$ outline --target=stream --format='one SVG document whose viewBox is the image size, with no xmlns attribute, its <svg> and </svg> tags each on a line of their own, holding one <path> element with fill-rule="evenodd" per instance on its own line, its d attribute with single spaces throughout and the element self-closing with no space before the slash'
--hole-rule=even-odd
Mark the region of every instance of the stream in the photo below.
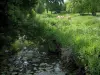
<svg viewBox="0 0 100 75">
<path fill-rule="evenodd" d="M 61 70 L 60 65 L 60 60 L 56 55 L 52 55 L 48 56 L 46 52 L 40 52 L 39 53 L 38 48 L 28 48 L 24 47 L 22 50 L 15 55 L 9 58 L 8 61 L 7 65 L 9 66 L 5 67 L 5 69 L 0 75 L 65 75 L 65 73 Z"/>
</svg>

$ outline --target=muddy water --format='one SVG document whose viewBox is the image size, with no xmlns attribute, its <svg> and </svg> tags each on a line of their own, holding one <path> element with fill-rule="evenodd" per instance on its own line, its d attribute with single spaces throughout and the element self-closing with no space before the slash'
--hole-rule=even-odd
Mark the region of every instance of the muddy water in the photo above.
<svg viewBox="0 0 100 75">
<path fill-rule="evenodd" d="M 7 60 L 10 62 L 7 64 L 9 66 L 5 67 L 5 69 L 0 75 L 65 75 L 65 73 L 61 70 L 60 65 L 60 59 L 56 56 L 54 55 L 48 56 L 46 52 L 39 52 L 37 49 L 37 48 L 32 49 L 34 48 L 27 49 L 25 46 L 19 53 L 14 56 L 13 56 Z"/>
</svg>

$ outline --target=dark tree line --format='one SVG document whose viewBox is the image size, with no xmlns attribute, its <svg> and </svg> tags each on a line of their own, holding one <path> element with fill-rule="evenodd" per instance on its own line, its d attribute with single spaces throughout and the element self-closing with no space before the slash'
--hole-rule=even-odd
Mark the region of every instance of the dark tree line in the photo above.
<svg viewBox="0 0 100 75">
<path fill-rule="evenodd" d="M 39 5 L 37 6 L 41 6 L 37 9 L 42 12 L 44 7 L 44 10 L 45 8 L 48 14 L 48 11 L 51 11 L 51 14 L 54 10 L 56 13 L 60 13 L 60 11 L 62 11 L 64 7 L 64 0 L 39 0 Z"/>
<path fill-rule="evenodd" d="M 93 16 L 96 16 L 96 13 L 100 11 L 100 0 L 69 0 L 69 3 L 66 4 L 71 6 L 68 7 L 68 9 L 71 9 L 75 12 L 82 14 L 89 12 L 91 12 Z"/>
<path fill-rule="evenodd" d="M 47 9 L 48 7 L 50 11 L 57 11 L 55 12 L 60 13 L 61 9 L 62 10 L 64 2 L 64 0 L 48 0 L 47 3 Z"/>
<path fill-rule="evenodd" d="M 32 12 L 33 6 L 34 8 L 37 3 L 37 0 L 0 0 L 0 49 L 5 48 L 3 47 L 7 46 L 9 47 L 12 41 L 13 42 L 17 37 L 18 39 L 18 35 L 19 35 L 21 31 L 22 33 L 24 28 L 23 25 L 25 22 L 24 20 L 27 18 L 27 14 L 29 14 L 31 16 L 33 16 Z"/>
</svg>

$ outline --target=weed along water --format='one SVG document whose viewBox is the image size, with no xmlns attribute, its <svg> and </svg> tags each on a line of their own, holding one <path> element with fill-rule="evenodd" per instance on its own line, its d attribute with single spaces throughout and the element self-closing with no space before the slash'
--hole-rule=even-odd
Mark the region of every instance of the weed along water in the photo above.
<svg viewBox="0 0 100 75">
<path fill-rule="evenodd" d="M 19 52 L 17 52 L 19 53 L 9 58 L 8 60 L 7 67 L 6 65 L 4 70 L 0 75 L 65 75 L 65 73 L 61 70 L 60 65 L 60 59 L 56 56 L 50 55 L 52 56 L 48 56 L 46 52 L 39 52 L 37 48 L 24 48 Z"/>
</svg>

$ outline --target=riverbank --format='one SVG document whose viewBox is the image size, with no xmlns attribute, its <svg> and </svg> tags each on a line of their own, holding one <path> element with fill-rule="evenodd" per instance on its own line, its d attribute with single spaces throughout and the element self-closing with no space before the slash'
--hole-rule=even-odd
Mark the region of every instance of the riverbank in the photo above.
<svg viewBox="0 0 100 75">
<path fill-rule="evenodd" d="M 88 70 L 89 73 L 95 75 L 95 74 L 99 75 L 100 73 L 99 69 L 100 71 L 99 65 L 100 65 L 99 61 L 100 62 L 99 58 L 100 52 L 100 46 L 99 48 L 100 41 L 99 43 L 100 39 L 100 19 L 99 15 L 97 16 L 93 16 L 89 15 L 81 16 L 77 14 L 72 14 L 72 15 L 70 14 L 66 15 L 68 14 L 61 15 L 57 14 L 53 15 L 55 14 L 49 14 L 45 15 L 36 15 L 39 16 L 41 21 L 42 21 L 46 24 L 45 26 L 45 30 L 46 34 L 44 35 L 50 36 L 50 37 L 55 39 L 59 42 L 61 43 L 62 47 L 71 47 L 76 56 L 79 58 L 84 65 L 84 66 L 88 66 L 87 70 Z M 64 17 L 66 17 L 69 16 L 72 18 L 69 20 Z M 59 18 L 56 16 L 64 16 L 60 18 Z"/>
</svg>

